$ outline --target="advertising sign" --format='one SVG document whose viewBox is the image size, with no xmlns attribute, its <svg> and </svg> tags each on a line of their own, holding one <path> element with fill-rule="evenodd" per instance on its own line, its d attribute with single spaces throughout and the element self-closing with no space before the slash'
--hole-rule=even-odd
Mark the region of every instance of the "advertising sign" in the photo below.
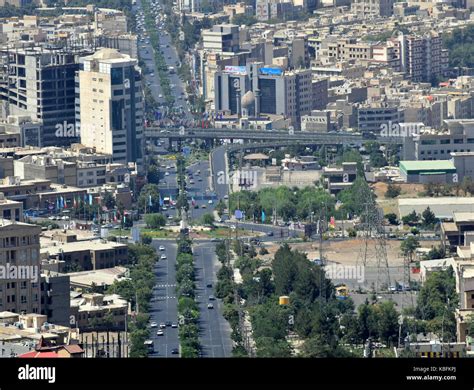
<svg viewBox="0 0 474 390">
<path fill-rule="evenodd" d="M 282 70 L 278 68 L 260 68 L 260 74 L 265 75 L 274 75 L 279 76 L 282 74 Z"/>
<path fill-rule="evenodd" d="M 228 73 L 240 75 L 246 75 L 246 67 L 244 66 L 225 66 L 224 71 Z"/>
</svg>

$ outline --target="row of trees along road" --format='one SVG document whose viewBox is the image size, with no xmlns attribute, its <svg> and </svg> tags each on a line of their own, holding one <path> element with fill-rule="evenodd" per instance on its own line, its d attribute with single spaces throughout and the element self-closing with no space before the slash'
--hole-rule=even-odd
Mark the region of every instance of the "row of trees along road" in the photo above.
<svg viewBox="0 0 474 390">
<path fill-rule="evenodd" d="M 128 255 L 129 262 L 126 266 L 130 271 L 130 278 L 125 280 L 116 281 L 108 288 L 107 293 L 113 294 L 117 294 L 131 303 L 132 310 L 135 312 L 134 320 L 129 322 L 129 338 L 131 345 L 129 357 L 147 357 L 147 350 L 144 344 L 145 340 L 149 338 L 149 330 L 148 328 L 150 300 L 152 296 L 152 290 L 154 283 L 153 265 L 158 260 L 155 249 L 152 246 L 144 244 L 129 244 Z"/>
<path fill-rule="evenodd" d="M 180 315 L 180 320 L 179 335 L 181 347 L 181 357 L 199 357 L 200 350 L 199 337 L 199 327 L 198 323 L 199 317 L 199 309 L 195 299 L 195 274 L 191 240 L 185 234 L 181 234 L 178 240 L 178 248 L 176 266 L 176 289 L 178 300 L 178 312 Z"/>
</svg>

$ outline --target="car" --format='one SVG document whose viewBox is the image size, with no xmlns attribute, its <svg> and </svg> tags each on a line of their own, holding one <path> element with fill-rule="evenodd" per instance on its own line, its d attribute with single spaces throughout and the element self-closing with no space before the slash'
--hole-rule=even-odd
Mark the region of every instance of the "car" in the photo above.
<svg viewBox="0 0 474 390">
<path fill-rule="evenodd" d="M 164 205 L 162 208 L 162 211 L 166 211 L 167 209 L 166 205 L 165 207 Z"/>
<path fill-rule="evenodd" d="M 210 302 L 207 306 L 208 309 L 214 309 L 214 305 L 211 303 Z"/>
<path fill-rule="evenodd" d="M 160 245 L 159 248 L 160 251 L 165 251 L 165 247 L 162 245 Z"/>
<path fill-rule="evenodd" d="M 175 355 L 179 354 L 179 350 L 178 348 L 174 348 L 171 350 L 171 354 Z"/>
<path fill-rule="evenodd" d="M 172 328 L 178 328 L 178 324 L 175 322 L 174 321 L 171 325 Z"/>
<path fill-rule="evenodd" d="M 161 329 L 165 329 L 166 327 L 166 325 L 163 321 L 162 324 L 161 322 L 159 326 L 160 328 Z"/>
<path fill-rule="evenodd" d="M 173 218 L 174 217 L 170 215 L 166 218 L 168 218 L 168 220 L 172 220 Z"/>
<path fill-rule="evenodd" d="M 150 323 L 150 328 L 154 328 L 158 327 L 158 326 L 157 322 L 154 322 L 154 321 Z"/>
<path fill-rule="evenodd" d="M 189 182 L 189 184 L 195 184 L 194 180 L 191 179 Z"/>
<path fill-rule="evenodd" d="M 165 323 L 167 327 L 170 327 L 172 324 L 172 322 L 170 321 L 166 321 Z"/>
<path fill-rule="evenodd" d="M 222 198 L 226 200 L 229 198 L 228 195 L 226 195 Z"/>
<path fill-rule="evenodd" d="M 167 258 L 168 257 L 164 254 L 160 256 L 161 261 L 162 260 L 166 260 Z"/>
<path fill-rule="evenodd" d="M 212 237 L 210 241 L 213 242 L 219 242 L 220 240 L 218 238 L 214 237 L 213 238 Z"/>
<path fill-rule="evenodd" d="M 165 176 L 169 176 L 170 175 L 169 172 L 165 172 Z"/>
<path fill-rule="evenodd" d="M 267 236 L 270 237 L 274 236 L 274 232 L 273 231 L 269 231 L 268 233 L 267 231 Z"/>
<path fill-rule="evenodd" d="M 69 220 L 69 216 L 63 216 L 62 215 L 61 220 Z"/>
<path fill-rule="evenodd" d="M 200 176 L 197 180 L 200 182 L 204 181 L 203 180 Z"/>
<path fill-rule="evenodd" d="M 212 294 L 211 296 L 210 294 L 209 299 L 211 301 L 215 300 L 215 298 Z"/>
<path fill-rule="evenodd" d="M 213 201 L 210 199 L 208 202 L 208 204 L 213 204 Z"/>
<path fill-rule="evenodd" d="M 199 205 L 197 204 L 195 204 L 194 207 L 194 209 L 199 209 Z"/>
<path fill-rule="evenodd" d="M 201 207 L 202 209 L 206 209 L 207 207 L 204 203 Z"/>
<path fill-rule="evenodd" d="M 212 288 L 212 283 L 207 283 L 206 286 L 208 288 Z"/>
<path fill-rule="evenodd" d="M 56 220 L 56 216 L 51 216 L 47 218 L 50 220 Z"/>
<path fill-rule="evenodd" d="M 160 330 L 157 331 L 157 336 L 163 336 L 164 335 L 164 331 Z"/>
</svg>

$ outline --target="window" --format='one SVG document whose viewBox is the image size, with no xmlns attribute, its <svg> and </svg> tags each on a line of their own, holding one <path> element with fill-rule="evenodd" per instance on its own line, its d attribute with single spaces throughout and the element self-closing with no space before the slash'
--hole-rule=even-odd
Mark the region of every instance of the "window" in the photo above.
<svg viewBox="0 0 474 390">
<path fill-rule="evenodd" d="M 111 71 L 111 81 L 112 85 L 118 85 L 123 84 L 123 69 L 121 68 L 112 68 Z"/>
</svg>

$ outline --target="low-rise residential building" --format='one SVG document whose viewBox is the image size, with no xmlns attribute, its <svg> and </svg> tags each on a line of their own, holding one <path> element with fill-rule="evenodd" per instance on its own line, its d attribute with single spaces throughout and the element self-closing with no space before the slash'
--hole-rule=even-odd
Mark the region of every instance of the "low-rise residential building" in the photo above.
<svg viewBox="0 0 474 390">
<path fill-rule="evenodd" d="M 65 269 L 68 271 L 94 270 L 108 268 L 126 264 L 128 263 L 128 245 L 114 242 L 106 242 L 97 239 L 91 240 L 76 241 L 65 243 L 54 242 L 42 247 L 41 254 L 43 259 L 56 259 L 65 262 Z"/>
<path fill-rule="evenodd" d="M 126 317 L 128 313 L 128 302 L 116 294 L 106 295 L 95 293 L 83 294 L 72 293 L 71 306 L 71 314 L 76 320 L 75 326 L 82 331 L 87 330 L 98 330 L 102 329 L 113 330 L 125 330 Z"/>
<path fill-rule="evenodd" d="M 357 177 L 357 163 L 353 162 L 344 162 L 341 167 L 324 167 L 322 171 L 322 177 L 324 181 L 324 186 L 330 193 L 335 194 L 341 191 L 350 187 L 353 183 Z"/>
</svg>

